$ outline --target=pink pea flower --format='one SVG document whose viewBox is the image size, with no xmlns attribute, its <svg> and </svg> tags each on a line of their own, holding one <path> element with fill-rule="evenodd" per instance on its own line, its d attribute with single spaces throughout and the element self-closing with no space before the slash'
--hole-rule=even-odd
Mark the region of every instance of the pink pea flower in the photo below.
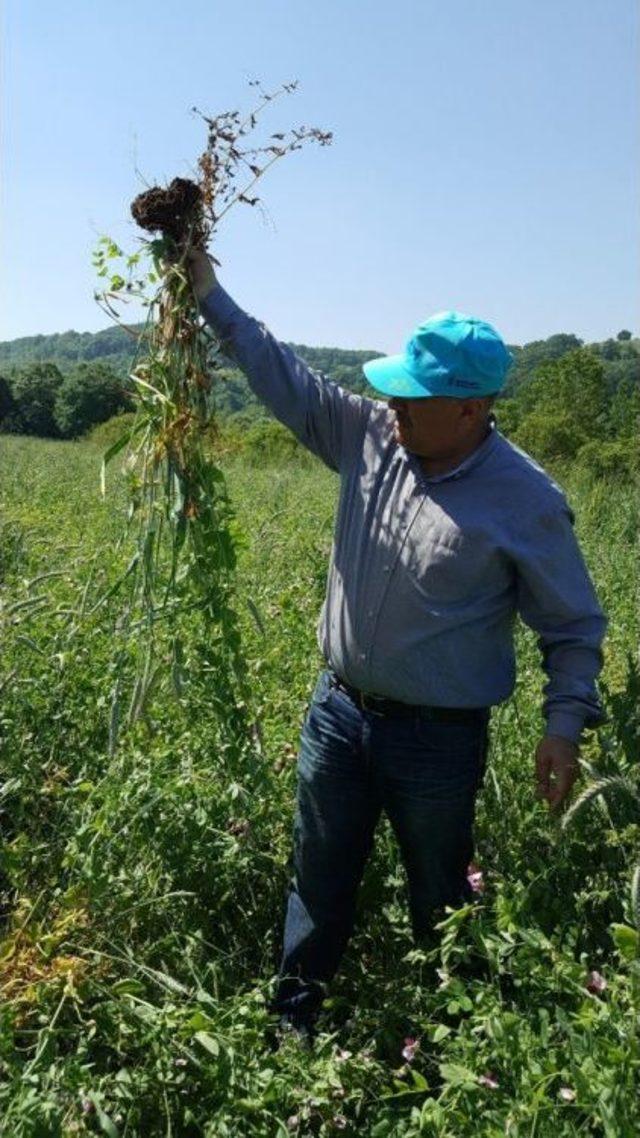
<svg viewBox="0 0 640 1138">
<path fill-rule="evenodd" d="M 419 1047 L 419 1040 L 412 1037 L 406 1037 L 404 1041 L 404 1046 L 401 1053 L 403 1058 L 409 1063 L 411 1063 L 415 1057 L 415 1053 Z"/>
<path fill-rule="evenodd" d="M 467 868 L 467 880 L 471 889 L 474 893 L 481 894 L 484 892 L 485 886 L 482 868 L 472 861 Z"/>
<path fill-rule="evenodd" d="M 560 1087 L 558 1094 L 561 1099 L 566 1102 L 573 1102 L 576 1097 L 576 1092 L 572 1088 L 568 1087 Z"/>
<path fill-rule="evenodd" d="M 336 1129 L 343 1130 L 347 1127 L 347 1120 L 344 1115 L 338 1114 L 333 1117 L 333 1124 Z"/>
<path fill-rule="evenodd" d="M 607 983 L 605 979 L 598 971 L 593 970 L 588 973 L 585 985 L 587 991 L 593 994 L 601 994 L 607 986 Z"/>
<path fill-rule="evenodd" d="M 337 1060 L 343 1062 L 347 1060 L 352 1057 L 352 1052 L 346 1049 L 338 1048 L 336 1052 L 336 1056 Z"/>
<path fill-rule="evenodd" d="M 490 1072 L 487 1072 L 479 1077 L 478 1082 L 482 1085 L 494 1090 L 499 1088 L 499 1083 L 494 1074 Z"/>
</svg>

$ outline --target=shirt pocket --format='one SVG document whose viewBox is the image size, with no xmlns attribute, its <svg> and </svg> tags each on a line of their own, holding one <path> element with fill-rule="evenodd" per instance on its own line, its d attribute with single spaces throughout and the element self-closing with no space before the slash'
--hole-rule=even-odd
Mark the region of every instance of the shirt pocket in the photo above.
<svg viewBox="0 0 640 1138">
<path fill-rule="evenodd" d="M 474 560 L 472 543 L 459 534 L 445 539 L 427 535 L 413 534 L 408 538 L 404 553 L 404 567 L 412 583 L 428 602 L 456 602 L 474 594 L 475 581 Z"/>
<path fill-rule="evenodd" d="M 452 523 L 446 527 L 414 525 L 408 536 L 404 552 L 404 564 L 410 583 L 420 594 L 425 603 L 433 607 L 482 603 L 484 599 L 503 595 L 511 586 L 511 573 L 505 559 L 494 543 L 491 533 L 476 526 L 464 529 Z"/>
</svg>

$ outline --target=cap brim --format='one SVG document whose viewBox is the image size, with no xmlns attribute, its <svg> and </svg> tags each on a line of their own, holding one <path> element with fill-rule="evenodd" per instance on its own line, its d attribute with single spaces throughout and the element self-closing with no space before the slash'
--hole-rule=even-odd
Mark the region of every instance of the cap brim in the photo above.
<svg viewBox="0 0 640 1138">
<path fill-rule="evenodd" d="M 402 355 L 377 358 L 364 364 L 363 369 L 365 376 L 373 387 L 384 395 L 412 398 L 428 397 L 434 394 L 415 378 L 406 367 L 406 357 Z"/>
</svg>

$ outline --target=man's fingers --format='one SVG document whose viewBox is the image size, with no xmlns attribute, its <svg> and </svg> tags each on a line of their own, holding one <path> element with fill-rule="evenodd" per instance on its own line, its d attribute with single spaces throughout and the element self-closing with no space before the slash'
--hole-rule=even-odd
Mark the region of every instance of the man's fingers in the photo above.
<svg viewBox="0 0 640 1138">
<path fill-rule="evenodd" d="M 576 780 L 579 771 L 578 764 L 564 764 L 558 774 L 557 785 L 557 792 L 556 796 L 558 804 L 563 802 L 570 792 Z"/>
<path fill-rule="evenodd" d="M 578 772 L 578 768 L 577 764 L 561 762 L 554 765 L 551 778 L 549 784 L 549 794 L 546 796 L 551 809 L 555 809 L 562 804 L 569 794 L 577 777 Z"/>
<path fill-rule="evenodd" d="M 548 781 L 538 778 L 536 784 L 535 793 L 538 798 L 547 798 L 550 789 Z"/>
<path fill-rule="evenodd" d="M 193 289 L 198 299 L 202 300 L 217 283 L 211 260 L 207 253 L 203 250 L 194 248 L 188 251 L 186 262 L 187 268 Z"/>
<path fill-rule="evenodd" d="M 561 737 L 547 735 L 539 744 L 535 754 L 536 796 L 546 800 L 550 810 L 556 809 L 568 796 L 579 773 L 578 745 Z"/>
<path fill-rule="evenodd" d="M 550 780 L 551 772 L 551 764 L 548 756 L 544 754 L 537 754 L 536 763 L 536 793 L 538 797 L 547 798 L 550 792 L 551 786 Z"/>
</svg>

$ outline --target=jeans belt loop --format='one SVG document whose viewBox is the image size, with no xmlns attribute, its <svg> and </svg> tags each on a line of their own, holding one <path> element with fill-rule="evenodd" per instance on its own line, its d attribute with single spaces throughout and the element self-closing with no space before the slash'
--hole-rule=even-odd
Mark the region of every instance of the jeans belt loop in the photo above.
<svg viewBox="0 0 640 1138">
<path fill-rule="evenodd" d="M 358 689 L 355 689 L 357 694 L 357 702 L 359 709 L 365 711 L 369 710 L 366 704 L 367 697 L 366 693 Z"/>
</svg>

